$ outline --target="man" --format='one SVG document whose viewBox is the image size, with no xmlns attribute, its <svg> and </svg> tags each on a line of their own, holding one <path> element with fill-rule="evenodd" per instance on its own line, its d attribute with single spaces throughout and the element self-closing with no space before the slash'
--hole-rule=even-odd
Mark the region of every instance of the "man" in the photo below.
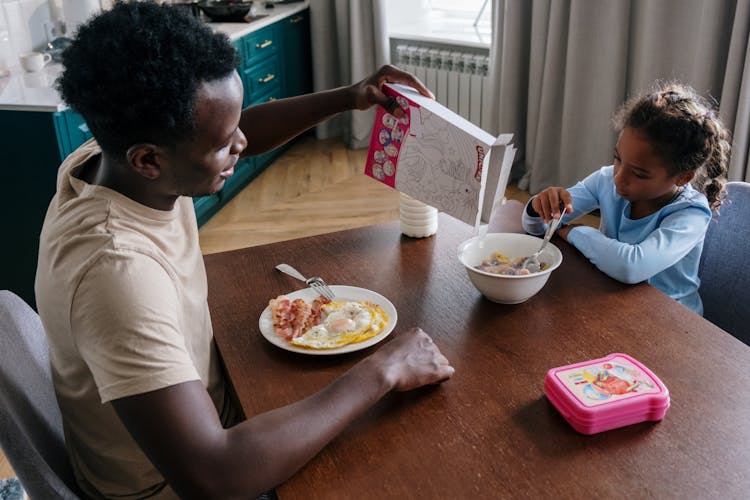
<svg viewBox="0 0 750 500">
<path fill-rule="evenodd" d="M 36 288 L 37 303 L 49 339 L 53 376 L 72 464 L 82 491 L 93 497 L 144 498 L 250 498 L 281 483 L 317 453 L 350 422 L 388 392 L 438 383 L 452 376 L 453 369 L 428 336 L 418 328 L 401 333 L 321 391 L 297 403 L 237 423 L 218 364 L 207 303 L 207 286 L 191 197 L 220 191 L 240 155 L 260 153 L 275 147 L 339 111 L 389 103 L 379 88 L 386 80 L 411 84 L 427 96 L 428 92 L 414 77 L 389 66 L 353 86 L 273 102 L 242 110 L 242 84 L 236 72 L 237 56 L 228 39 L 169 7 L 146 2 L 121 3 L 80 27 L 76 40 L 64 55 L 64 70 L 58 85 L 68 105 L 83 115 L 96 140 L 85 143 L 63 163 L 41 235 Z"/>
</svg>

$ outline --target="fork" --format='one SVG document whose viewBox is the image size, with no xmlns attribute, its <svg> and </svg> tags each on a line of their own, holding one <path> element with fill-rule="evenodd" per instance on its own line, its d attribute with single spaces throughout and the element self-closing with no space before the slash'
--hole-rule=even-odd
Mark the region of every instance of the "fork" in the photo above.
<svg viewBox="0 0 750 500">
<path fill-rule="evenodd" d="M 335 294 L 332 290 L 321 277 L 316 276 L 309 278 L 305 278 L 298 270 L 287 264 L 283 263 L 276 266 L 276 269 L 286 274 L 306 283 L 310 288 L 329 300 L 333 300 L 335 298 Z"/>
</svg>

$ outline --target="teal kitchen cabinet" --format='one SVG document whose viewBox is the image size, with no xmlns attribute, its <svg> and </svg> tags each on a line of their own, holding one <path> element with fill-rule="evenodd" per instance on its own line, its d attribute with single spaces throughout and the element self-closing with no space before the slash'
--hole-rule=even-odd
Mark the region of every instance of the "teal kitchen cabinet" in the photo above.
<svg viewBox="0 0 750 500">
<path fill-rule="evenodd" d="M 245 92 L 247 101 L 251 105 L 260 101 L 262 102 L 263 97 L 273 92 L 277 89 L 281 89 L 280 66 L 278 57 L 274 56 L 242 70 L 243 82 L 245 86 Z"/>
<path fill-rule="evenodd" d="M 0 209 L 4 242 L 0 247 L 0 289 L 9 289 L 35 307 L 33 285 L 37 261 L 39 236 L 47 208 L 55 192 L 57 172 L 61 162 L 68 154 L 91 136 L 81 117 L 69 110 L 56 111 L 0 110 L 0 123 L 4 132 L 0 136 L 0 149 L 3 153 L 3 160 L 0 169 L 0 183 L 5 191 L 0 200 Z"/>
<path fill-rule="evenodd" d="M 207 221 L 218 211 L 221 206 L 221 201 L 218 194 L 209 195 L 200 197 L 194 197 L 193 200 L 197 221 L 199 227 Z"/>
<path fill-rule="evenodd" d="M 244 106 L 251 105 L 264 95 L 269 93 L 279 86 L 281 81 L 279 54 L 278 22 L 244 36 L 237 44 L 240 55 L 241 64 L 239 70 L 244 89 Z"/>
<path fill-rule="evenodd" d="M 93 137 L 82 116 L 70 110 L 53 113 L 53 117 L 57 134 L 59 151 L 61 160 L 65 158 L 79 146 L 89 139 Z"/>
<path fill-rule="evenodd" d="M 312 65 L 309 10 L 306 9 L 279 22 L 281 33 L 282 61 L 283 71 L 282 75 L 285 97 L 295 96 L 312 92 Z"/>
</svg>

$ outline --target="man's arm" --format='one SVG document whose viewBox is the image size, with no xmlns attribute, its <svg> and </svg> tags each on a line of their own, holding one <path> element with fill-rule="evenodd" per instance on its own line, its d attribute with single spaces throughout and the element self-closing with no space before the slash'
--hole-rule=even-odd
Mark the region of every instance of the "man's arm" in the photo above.
<svg viewBox="0 0 750 500">
<path fill-rule="evenodd" d="M 229 429 L 223 429 L 215 408 L 204 387 L 197 381 L 184 383 L 151 392 L 119 399 L 112 402 L 117 413 L 141 448 L 180 496 L 186 498 L 250 498 L 282 483 L 315 455 L 353 420 L 391 390 L 402 391 L 440 382 L 450 377 L 454 370 L 429 337 L 422 330 L 415 328 L 399 335 L 316 394 L 293 404 L 256 416 Z"/>
<path fill-rule="evenodd" d="M 340 112 L 354 109 L 365 110 L 376 104 L 383 106 L 399 118 L 403 115 L 403 111 L 393 100 L 388 98 L 381 90 L 383 83 L 402 83 L 413 87 L 425 96 L 434 97 L 415 76 L 387 64 L 371 76 L 351 86 L 273 101 L 243 109 L 239 127 L 248 139 L 248 146 L 241 155 L 248 156 L 259 154 L 272 149 L 287 142 L 301 133 Z"/>
</svg>

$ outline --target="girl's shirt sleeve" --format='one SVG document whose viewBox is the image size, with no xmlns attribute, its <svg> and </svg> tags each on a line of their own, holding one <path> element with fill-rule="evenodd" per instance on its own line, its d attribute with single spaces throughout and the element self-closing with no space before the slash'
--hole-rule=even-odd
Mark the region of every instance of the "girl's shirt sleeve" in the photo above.
<svg viewBox="0 0 750 500">
<path fill-rule="evenodd" d="M 598 208 L 602 210 L 602 225 L 600 229 L 584 226 L 577 226 L 568 233 L 568 242 L 572 244 L 603 272 L 613 278 L 626 283 L 636 283 L 648 280 L 682 260 L 704 237 L 711 213 L 707 206 L 687 197 L 683 201 L 667 207 L 650 222 L 652 229 L 647 221 L 634 221 L 624 218 L 620 198 L 615 195 L 613 180 L 613 166 L 605 166 L 568 189 L 573 201 L 574 213 L 564 215 L 562 222 L 567 223 Z M 523 228 L 531 234 L 542 235 L 548 225 L 538 216 L 533 216 L 529 201 L 522 217 Z M 623 229 L 625 223 L 633 232 Z"/>
<path fill-rule="evenodd" d="M 599 197 L 598 193 L 605 179 L 607 170 L 612 167 L 603 167 L 603 168 L 591 174 L 568 189 L 573 201 L 573 213 L 565 214 L 562 219 L 562 223 L 565 224 L 600 207 Z M 533 198 L 533 196 L 527 203 L 522 216 L 522 223 L 524 230 L 530 234 L 537 235 L 543 235 L 547 228 L 547 225 L 539 215 L 535 216 L 530 214 L 530 208 Z"/>
<path fill-rule="evenodd" d="M 658 226 L 648 236 L 638 243 L 626 243 L 606 236 L 596 229 L 584 226 L 573 228 L 568 234 L 568 241 L 586 256 L 600 270 L 621 282 L 632 284 L 647 280 L 675 264 L 688 254 L 703 238 L 711 216 L 701 207 L 686 207 L 664 217 Z"/>
<path fill-rule="evenodd" d="M 522 225 L 524 230 L 528 233 L 534 235 L 541 235 L 545 233 L 547 225 L 539 215 L 530 215 L 531 208 L 531 204 L 534 198 L 532 196 L 528 201 L 523 210 L 522 215 Z"/>
</svg>

